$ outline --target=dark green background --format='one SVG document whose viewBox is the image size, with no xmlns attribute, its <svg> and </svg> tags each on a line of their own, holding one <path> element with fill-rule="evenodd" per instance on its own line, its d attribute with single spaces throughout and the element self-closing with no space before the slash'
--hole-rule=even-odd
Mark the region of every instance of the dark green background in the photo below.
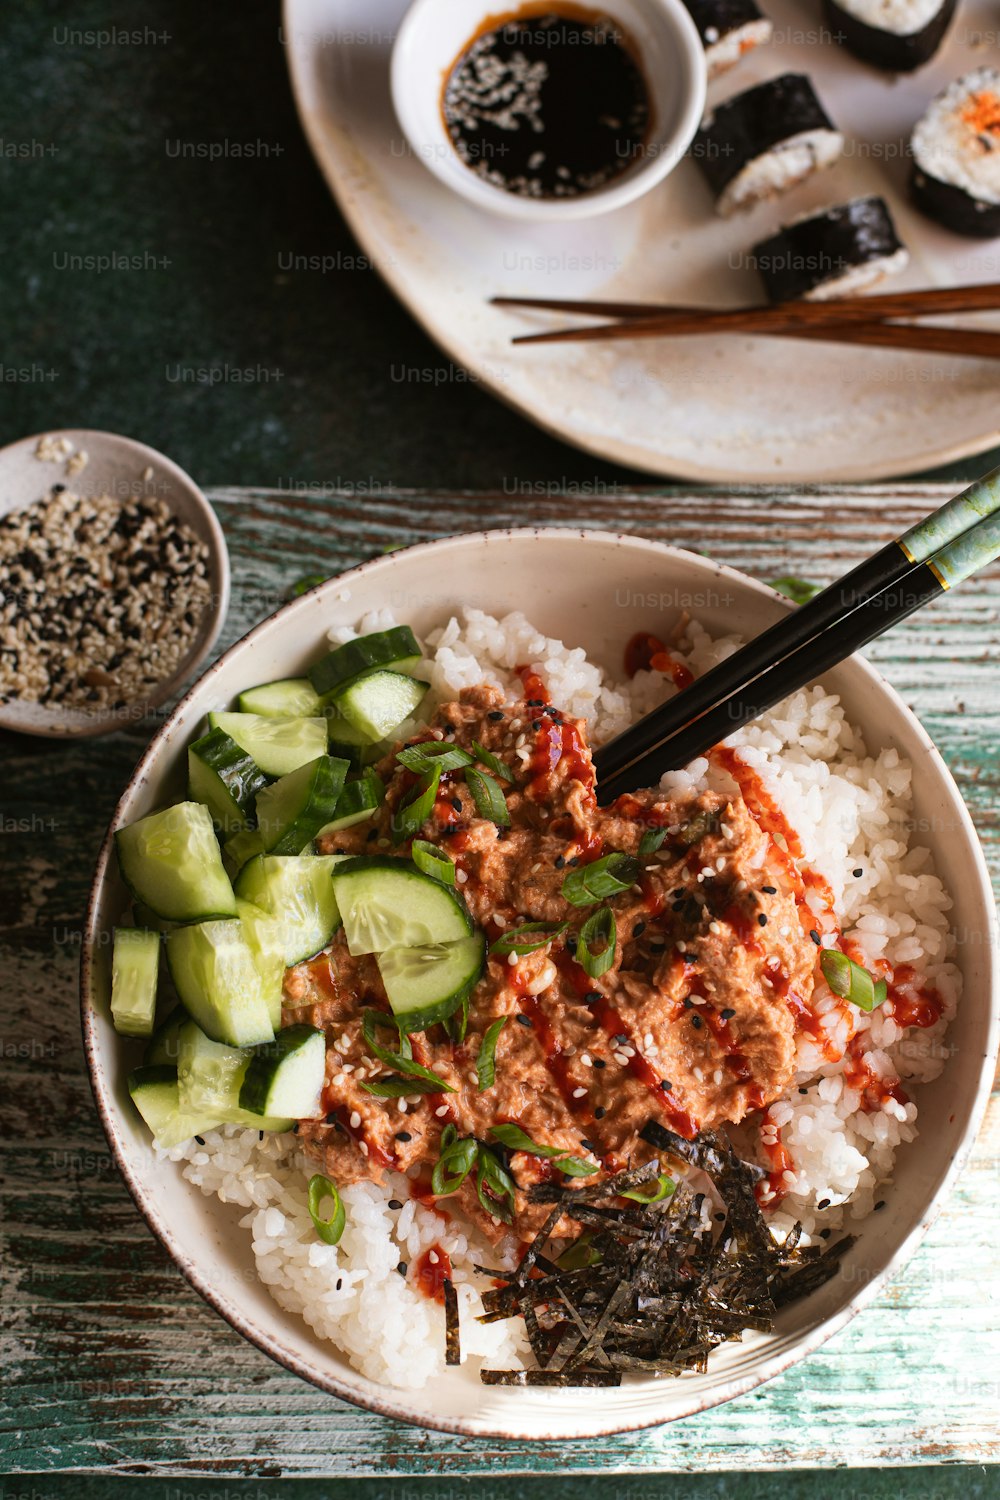
<svg viewBox="0 0 1000 1500">
<path fill-rule="evenodd" d="M 515 461 L 518 475 L 566 486 L 635 481 L 639 476 L 592 459 L 545 436 L 468 383 L 397 382 L 392 368 L 448 369 L 438 353 L 369 270 L 344 269 L 332 274 L 284 272 L 286 256 L 338 254 L 347 266 L 357 251 L 305 147 L 289 94 L 277 6 L 260 0 L 147 0 L 141 5 L 13 0 L 4 7 L 0 109 L 0 328 L 0 442 L 60 426 L 93 426 L 128 433 L 170 454 L 203 482 L 288 487 L 313 481 L 344 486 L 500 488 Z M 998 1491 L 985 1470 L 922 1469 L 774 1475 L 505 1481 L 509 1500 L 596 1500 L 600 1497 L 768 1500 L 780 1488 L 783 1500 L 894 1500 L 903 1496 L 974 1500 Z M 190 1477 L 162 1480 L 27 1476 L 0 1480 L 4 1500 L 101 1500 L 141 1493 L 169 1500 L 237 1495 L 239 1483 Z M 390 1500 L 474 1500 L 500 1491 L 479 1481 L 247 1482 L 249 1500 L 380 1494 Z M 176 142 L 263 142 L 267 155 L 217 162 L 176 158 Z M 266 369 L 268 378 L 206 386 L 169 378 L 176 367 Z M 147 28 L 152 35 L 140 45 L 95 45 L 66 34 L 110 27 Z M 139 256 L 143 268 L 100 272 L 69 258 Z M 949 471 L 969 475 L 988 465 L 979 459 Z"/>
</svg>

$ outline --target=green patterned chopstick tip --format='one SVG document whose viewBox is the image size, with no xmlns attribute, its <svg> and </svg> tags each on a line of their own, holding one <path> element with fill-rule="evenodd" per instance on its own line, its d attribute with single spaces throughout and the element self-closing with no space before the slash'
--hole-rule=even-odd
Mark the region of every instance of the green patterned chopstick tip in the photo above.
<svg viewBox="0 0 1000 1500">
<path fill-rule="evenodd" d="M 897 542 L 913 563 L 924 562 L 958 542 L 964 534 L 1000 512 L 1000 469 L 996 469 L 983 477 L 904 533 Z M 973 565 L 962 577 L 984 564 L 980 562 Z"/>
<path fill-rule="evenodd" d="M 927 565 L 946 589 L 952 588 L 997 559 L 1000 554 L 1000 507 L 995 513 L 988 515 L 931 556 L 926 559 Z"/>
</svg>

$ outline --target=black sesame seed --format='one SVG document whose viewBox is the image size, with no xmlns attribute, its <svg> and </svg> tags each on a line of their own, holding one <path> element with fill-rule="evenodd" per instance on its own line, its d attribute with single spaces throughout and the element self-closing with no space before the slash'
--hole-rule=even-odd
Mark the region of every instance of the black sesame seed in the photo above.
<svg viewBox="0 0 1000 1500">
<path fill-rule="evenodd" d="M 400 1261 L 397 1266 L 397 1271 L 401 1276 L 405 1277 L 408 1269 L 407 1263 Z"/>
<path fill-rule="evenodd" d="M 777 894 L 777 888 L 773 886 L 768 885 L 760 887 L 763 893 L 771 895 Z"/>
<path fill-rule="evenodd" d="M 819 932 L 815 930 L 811 930 L 809 934 L 810 938 L 817 946 L 821 945 L 821 940 Z"/>
<path fill-rule="evenodd" d="M 542 724 L 540 720 L 536 719 L 531 722 L 531 727 L 533 731 L 538 731 L 542 728 Z"/>
<path fill-rule="evenodd" d="M 338 1277 L 335 1290 L 339 1292 L 342 1288 L 343 1284 L 343 1278 Z"/>
<path fill-rule="evenodd" d="M 617 1033 L 612 1039 L 616 1045 L 624 1045 L 628 1043 L 628 1035 L 623 1033 Z"/>
<path fill-rule="evenodd" d="M 462 812 L 462 803 L 460 798 L 456 796 L 450 799 L 450 804 L 455 811 Z"/>
<path fill-rule="evenodd" d="M 808 1094 L 808 1088 L 804 1086 L 798 1088 L 798 1093 L 803 1096 Z"/>
<path fill-rule="evenodd" d="M 676 889 L 671 893 L 672 899 L 676 900 L 684 897 L 686 893 L 685 888 L 681 887 Z"/>
<path fill-rule="evenodd" d="M 584 1003 L 590 1005 L 598 1002 L 603 998 L 600 991 L 592 990 L 585 993 L 583 997 Z"/>
<path fill-rule="evenodd" d="M 606 1109 L 602 1106 L 597 1106 L 594 1111 L 595 1119 L 602 1119 L 606 1113 Z"/>
<path fill-rule="evenodd" d="M 581 1139 L 581 1146 L 589 1152 L 596 1154 L 597 1149 L 593 1143 L 585 1139 Z"/>
<path fill-rule="evenodd" d="M 668 1080 L 661 1080 L 659 1086 L 660 1090 L 668 1094 L 672 1089 L 672 1082 Z"/>
<path fill-rule="evenodd" d="M 496 722 L 502 721 L 504 717 L 504 712 L 497 710 L 488 712 L 487 718 L 491 721 Z"/>
<path fill-rule="evenodd" d="M 577 946 L 577 938 L 574 936 L 570 936 L 565 939 L 565 947 L 571 954 L 575 954 Z"/>
<path fill-rule="evenodd" d="M 830 1198 L 825 1198 L 817 1202 L 817 1209 L 822 1210 L 828 1208 L 831 1202 Z"/>
<path fill-rule="evenodd" d="M 832 1232 L 832 1230 L 828 1228 L 819 1231 L 819 1236 L 825 1240 L 830 1239 Z"/>
<path fill-rule="evenodd" d="M 528 1016 L 519 1013 L 515 1018 L 516 1022 L 529 1029 L 533 1029 L 533 1022 Z"/>
<path fill-rule="evenodd" d="M 735 1009 L 731 1008 L 724 1008 L 720 1013 L 721 1019 L 727 1021 L 735 1016 Z"/>
<path fill-rule="evenodd" d="M 580 861 L 580 856 L 575 856 L 570 859 L 569 863 L 571 867 L 575 867 L 579 865 Z"/>
<path fill-rule="evenodd" d="M 634 926 L 632 930 L 632 937 L 639 937 L 645 930 L 647 924 L 643 921 L 639 921 Z"/>
<path fill-rule="evenodd" d="M 205 1142 L 203 1138 L 199 1135 L 195 1135 L 194 1139 L 195 1139 L 198 1144 L 204 1146 Z M 261 1137 L 262 1139 L 262 1132 Z"/>
<path fill-rule="evenodd" d="M 564 856 L 558 854 L 554 861 L 554 867 L 561 870 L 565 866 L 566 862 Z"/>
<path fill-rule="evenodd" d="M 412 1141 L 412 1136 L 409 1132 L 403 1131 L 395 1133 L 395 1140 L 406 1143 Z"/>
<path fill-rule="evenodd" d="M 700 1015 L 694 1015 L 691 1019 L 692 1026 L 696 1029 L 701 1029 L 702 1025 L 702 1021 Z"/>
<path fill-rule="evenodd" d="M 368 833 L 366 837 L 366 841 L 370 842 L 378 838 L 379 834 L 379 830 L 376 828 L 372 828 Z"/>
<path fill-rule="evenodd" d="M 759 926 L 766 926 L 768 922 L 767 916 L 763 913 L 759 913 L 757 918 Z"/>
<path fill-rule="evenodd" d="M 395 1198 L 388 1200 L 388 1207 L 392 1210 L 401 1210 L 403 1206 L 403 1202 Z"/>
<path fill-rule="evenodd" d="M 534 698 L 536 699 L 526 700 L 526 706 L 533 708 L 544 708 L 544 700 Z"/>
<path fill-rule="evenodd" d="M 593 1058 L 593 1065 L 595 1069 L 603 1069 L 607 1066 L 605 1060 L 601 1058 Z"/>
<path fill-rule="evenodd" d="M 689 997 L 684 997 L 683 1002 L 682 1002 L 685 1009 L 692 1009 L 694 1005 L 693 1000 Z"/>
<path fill-rule="evenodd" d="M 860 867 L 854 869 L 852 873 L 855 878 L 861 878 L 864 872 L 862 868 Z"/>
<path fill-rule="evenodd" d="M 714 1218 L 715 1222 L 722 1222 L 726 1219 L 727 1215 L 724 1211 L 720 1211 L 714 1214 Z"/>
<path fill-rule="evenodd" d="M 881 1200 L 876 1202 L 874 1206 L 874 1212 L 883 1209 L 886 1205 L 885 1200 Z"/>
</svg>

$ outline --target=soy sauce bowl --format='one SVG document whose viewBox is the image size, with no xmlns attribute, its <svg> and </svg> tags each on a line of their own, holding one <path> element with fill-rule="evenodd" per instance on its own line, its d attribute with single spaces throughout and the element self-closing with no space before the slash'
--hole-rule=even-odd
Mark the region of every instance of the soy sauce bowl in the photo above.
<svg viewBox="0 0 1000 1500">
<path fill-rule="evenodd" d="M 521 16 L 530 20 L 548 11 L 562 13 L 558 0 L 548 6 L 506 7 L 495 0 L 415 0 L 398 31 L 391 60 L 391 90 L 398 121 L 411 151 L 441 182 L 481 209 L 510 218 L 547 222 L 588 218 L 607 213 L 637 199 L 664 180 L 684 156 L 699 125 L 704 110 L 707 78 L 704 51 L 693 22 L 681 0 L 607 0 L 598 7 L 567 7 L 567 18 L 606 17 L 619 23 L 638 56 L 650 100 L 650 129 L 634 163 L 604 186 L 571 197 L 527 198 L 486 181 L 460 158 L 447 131 L 442 108 L 443 87 L 455 63 L 485 23 Z"/>
</svg>

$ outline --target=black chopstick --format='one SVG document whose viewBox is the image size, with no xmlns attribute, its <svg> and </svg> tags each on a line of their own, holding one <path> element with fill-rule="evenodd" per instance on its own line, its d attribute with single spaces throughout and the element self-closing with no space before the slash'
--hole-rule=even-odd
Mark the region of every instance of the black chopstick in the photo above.
<svg viewBox="0 0 1000 1500">
<path fill-rule="evenodd" d="M 834 626 L 836 622 L 885 589 L 910 582 L 908 576 L 924 560 L 1000 510 L 1000 468 L 975 483 L 801 606 L 700 678 L 657 711 L 650 714 L 594 754 L 599 786 L 672 736 L 683 731 L 715 705 L 738 691 L 740 687 Z"/>
<path fill-rule="evenodd" d="M 860 600 L 838 611 L 836 597 L 845 583 L 868 566 L 873 566 L 891 550 L 887 548 L 824 593 L 832 594 L 814 620 L 826 612 L 825 627 L 802 638 L 796 613 L 758 639 L 770 642 L 759 658 L 756 639 L 718 668 L 729 690 L 703 690 L 701 713 L 691 714 L 693 684 L 595 755 L 599 800 L 603 805 L 638 787 L 655 785 L 662 774 L 690 763 L 741 727 L 1000 555 L 1000 471 L 994 471 L 904 536 L 925 547 L 924 556 Z M 790 651 L 779 643 L 783 626 L 798 643 Z M 974 515 L 973 523 L 955 532 L 963 513 Z M 928 539 L 946 537 L 944 545 L 927 548 Z"/>
</svg>

